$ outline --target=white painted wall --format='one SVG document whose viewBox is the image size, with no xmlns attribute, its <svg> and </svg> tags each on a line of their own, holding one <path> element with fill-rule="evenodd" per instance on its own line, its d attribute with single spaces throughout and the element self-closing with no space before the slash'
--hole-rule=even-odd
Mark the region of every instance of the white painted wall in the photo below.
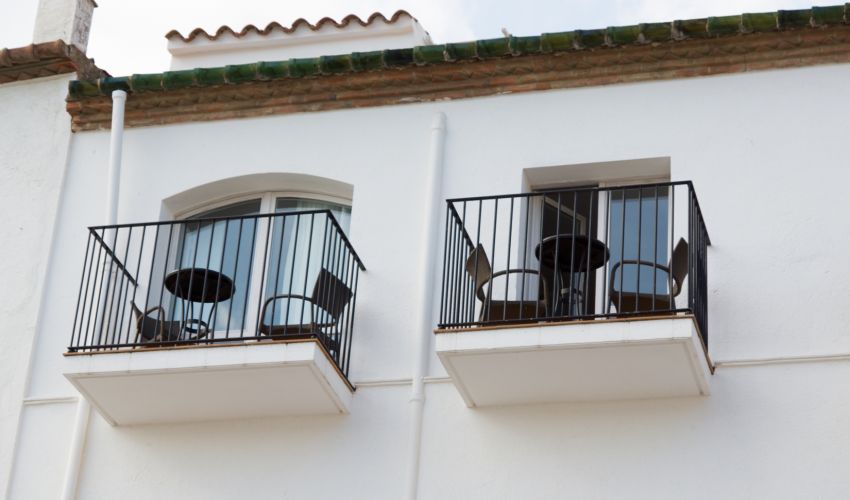
<svg viewBox="0 0 850 500">
<path fill-rule="evenodd" d="M 64 108 L 64 100 L 70 75 L 59 76 L 0 85 L 0 215 L 0 274 L 2 281 L 0 288 L 0 492 L 4 491 L 11 464 L 33 341 L 48 263 L 48 258 L 70 140 L 70 124 Z"/>
<path fill-rule="evenodd" d="M 443 198 L 516 192 L 523 188 L 523 169 L 631 159 L 669 157 L 672 180 L 693 180 L 713 243 L 709 253 L 710 354 L 715 361 L 837 354 L 831 361 L 718 366 L 708 398 L 468 410 L 451 384 L 432 381 L 426 389 L 420 499 L 576 498 L 844 498 L 850 486 L 845 470 L 850 469 L 850 334 L 850 268 L 844 264 L 850 237 L 845 117 L 850 115 L 850 102 L 844 99 L 850 64 L 802 69 L 503 96 L 447 102 L 134 129 L 126 130 L 119 221 L 156 221 L 164 211 L 163 200 L 196 186 L 234 176 L 271 172 L 302 173 L 332 178 L 354 186 L 350 238 L 369 270 L 361 275 L 350 377 L 356 382 L 410 378 L 417 325 L 410 322 L 422 293 L 412 264 L 428 244 L 411 222 L 421 220 L 430 123 L 436 110 L 446 113 L 447 125 Z M 399 498 L 403 487 L 409 385 L 359 384 L 349 416 L 282 419 L 114 429 L 94 414 L 83 467 L 79 498 L 230 498 L 247 495 L 260 498 Z M 29 398 L 75 394 L 62 377 L 62 354 L 69 338 L 87 226 L 102 221 L 108 133 L 75 134 L 57 234 L 59 246 L 49 278 Z M 28 453 L 19 452 L 14 498 L 32 498 L 44 480 Z M 69 415 L 56 407 L 53 416 L 23 414 L 48 426 L 65 429 Z M 63 454 L 68 443 L 57 440 L 45 454 Z M 445 375 L 433 355 L 430 376 Z M 24 449 L 42 444 L 26 439 Z"/>
</svg>

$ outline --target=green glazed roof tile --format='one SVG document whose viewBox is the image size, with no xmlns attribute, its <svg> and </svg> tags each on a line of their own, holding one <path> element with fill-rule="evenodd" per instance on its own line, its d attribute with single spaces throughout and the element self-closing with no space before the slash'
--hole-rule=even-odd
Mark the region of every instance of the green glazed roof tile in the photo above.
<svg viewBox="0 0 850 500">
<path fill-rule="evenodd" d="M 407 48 L 296 59 L 167 72 L 156 74 L 134 74 L 128 77 L 104 78 L 94 81 L 73 81 L 69 83 L 69 99 L 73 100 L 109 94 L 118 88 L 132 92 L 155 91 L 240 83 L 249 81 L 307 77 L 354 72 L 373 71 L 417 65 L 432 65 L 475 60 L 637 44 L 667 42 L 672 40 L 741 35 L 745 33 L 764 33 L 778 30 L 801 29 L 850 23 L 850 3 L 841 5 L 798 10 L 789 10 L 675 21 L 671 23 L 647 23 L 603 29 L 545 33 L 539 36 L 510 37 Z"/>
<path fill-rule="evenodd" d="M 206 86 L 222 85 L 226 83 L 225 73 L 227 68 L 225 67 L 219 67 L 217 68 L 200 68 L 195 70 L 195 81 L 197 85 Z"/>
<path fill-rule="evenodd" d="M 368 71 L 382 69 L 383 67 L 382 51 L 370 51 L 372 52 L 358 53 L 352 53 L 352 65 L 353 71 Z"/>
<path fill-rule="evenodd" d="M 680 20 L 674 21 L 674 28 L 685 38 L 704 38 L 709 36 L 707 29 L 707 19 L 693 19 L 691 20 Z"/>
<path fill-rule="evenodd" d="M 155 90 L 163 90 L 162 82 L 165 75 L 164 73 L 162 74 L 134 74 L 130 76 L 130 87 L 133 92 Z"/>
<path fill-rule="evenodd" d="M 413 48 L 407 49 L 389 49 L 383 51 L 383 62 L 386 67 L 398 67 L 410 65 L 414 63 L 413 52 Z"/>
<path fill-rule="evenodd" d="M 575 30 L 576 38 L 578 43 L 581 48 L 594 48 L 603 46 L 605 43 L 605 30 L 597 29 L 595 30 Z"/>
<path fill-rule="evenodd" d="M 477 41 L 477 53 L 480 58 L 497 57 L 501 57 L 511 55 L 510 46 L 510 40 L 506 36 L 501 38 L 481 40 Z"/>
<path fill-rule="evenodd" d="M 469 60 L 477 58 L 477 47 L 475 41 L 470 42 L 463 42 L 446 44 L 446 53 L 448 61 Z"/>
<path fill-rule="evenodd" d="M 233 84 L 256 80 L 258 79 L 257 64 L 243 64 L 241 65 L 229 65 L 225 67 L 224 75 L 227 82 Z"/>
<path fill-rule="evenodd" d="M 633 26 L 613 27 L 608 27 L 606 31 L 608 42 L 613 45 L 622 45 L 635 43 L 639 41 L 641 33 L 641 25 L 631 25 Z"/>
<path fill-rule="evenodd" d="M 179 71 L 171 71 L 163 73 L 162 83 L 162 87 L 167 90 L 171 90 L 188 87 L 195 84 L 196 70 L 181 70 Z"/>
<path fill-rule="evenodd" d="M 726 35 L 741 32 L 741 18 L 740 14 L 735 16 L 709 17 L 707 20 L 707 30 L 710 36 Z"/>
<path fill-rule="evenodd" d="M 641 34 L 644 42 L 663 42 L 668 41 L 672 38 L 671 23 L 666 22 L 664 23 L 644 23 L 639 25 Z"/>
<path fill-rule="evenodd" d="M 105 77 L 97 80 L 97 87 L 102 95 L 111 95 L 112 92 L 116 90 L 130 91 L 129 78 L 127 77 Z"/>
<path fill-rule="evenodd" d="M 800 10 L 781 10 L 777 12 L 778 21 L 781 29 L 796 28 L 801 28 L 810 26 L 811 14 L 811 9 L 804 9 Z"/>
<path fill-rule="evenodd" d="M 535 54 L 541 52 L 541 41 L 542 37 L 538 36 L 515 37 L 511 36 L 509 45 L 512 55 Z"/>
<path fill-rule="evenodd" d="M 426 46 L 418 46 L 413 49 L 414 62 L 419 65 L 438 63 L 445 61 L 445 45 L 428 45 Z"/>
<path fill-rule="evenodd" d="M 257 70 L 258 78 L 263 79 L 276 79 L 288 77 L 290 76 L 289 69 L 289 61 L 277 61 L 275 62 L 260 62 L 257 66 Z"/>
<path fill-rule="evenodd" d="M 77 98 L 92 97 L 96 97 L 102 95 L 98 85 L 97 81 L 74 80 L 74 81 L 69 82 L 69 95 L 79 97 Z"/>
<path fill-rule="evenodd" d="M 558 33 L 546 33 L 540 36 L 540 40 L 541 51 L 545 53 L 556 52 L 562 52 L 576 49 L 575 48 L 576 36 L 576 32 L 562 32 Z"/>
<path fill-rule="evenodd" d="M 319 73 L 318 58 L 294 58 L 289 60 L 290 77 L 300 77 L 313 76 Z"/>
<path fill-rule="evenodd" d="M 750 14 L 748 13 L 741 16 L 741 24 L 743 31 L 748 33 L 753 32 L 765 32 L 776 31 L 778 28 L 777 13 Z"/>
<path fill-rule="evenodd" d="M 840 6 L 816 7 L 812 7 L 812 26 L 824 26 L 844 23 L 845 5 L 838 5 Z"/>
<path fill-rule="evenodd" d="M 319 59 L 319 67 L 322 74 L 336 74 L 352 72 L 351 55 L 336 55 L 334 56 L 321 56 Z"/>
</svg>

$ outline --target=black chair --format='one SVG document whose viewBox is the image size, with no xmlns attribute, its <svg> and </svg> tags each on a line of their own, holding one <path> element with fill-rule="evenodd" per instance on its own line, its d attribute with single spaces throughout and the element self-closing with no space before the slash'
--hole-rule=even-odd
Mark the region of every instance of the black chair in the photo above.
<svg viewBox="0 0 850 500">
<path fill-rule="evenodd" d="M 545 280 L 541 279 L 543 286 L 543 298 L 535 300 L 492 300 L 492 282 L 495 278 L 512 274 L 526 274 L 539 275 L 538 270 L 521 268 L 502 270 L 494 274 L 485 250 L 480 243 L 477 248 L 471 252 L 466 262 L 466 271 L 475 283 L 475 292 L 478 299 L 483 303 L 479 316 L 479 322 L 505 320 L 533 319 L 548 316 L 548 286 Z M 484 290 L 484 286 L 491 282 L 486 294 Z"/>
<path fill-rule="evenodd" d="M 353 294 L 349 288 L 343 282 L 327 269 L 322 268 L 318 275 L 310 297 L 294 294 L 281 294 L 270 297 L 265 301 L 261 311 L 260 332 L 272 338 L 301 339 L 316 338 L 326 347 L 331 355 L 339 355 L 340 344 L 338 323 L 343 311 L 351 299 Z M 277 300 L 284 300 L 289 301 L 293 299 L 302 300 L 309 304 L 310 320 L 306 323 L 300 322 L 296 324 L 273 324 L 274 318 L 267 324 L 266 319 L 266 314 L 271 303 Z M 286 310 L 285 306 L 276 306 L 276 310 Z"/>
<path fill-rule="evenodd" d="M 650 261 L 638 260 L 624 260 L 616 262 L 612 267 L 609 285 L 609 296 L 610 304 L 620 313 L 662 314 L 670 311 L 675 310 L 675 299 L 681 292 L 684 281 L 688 273 L 688 244 L 684 239 L 680 239 L 674 249 L 672 257 L 667 267 Z M 653 268 L 666 274 L 668 283 L 668 291 L 664 293 L 644 293 L 623 291 L 615 288 L 618 281 L 616 277 L 618 268 L 622 274 L 622 267 L 629 265 L 638 266 L 638 273 L 641 267 Z M 653 286 L 655 286 L 655 276 L 653 276 Z"/>
<path fill-rule="evenodd" d="M 143 312 L 135 303 L 131 301 L 131 306 L 136 322 L 136 338 L 135 343 L 155 343 L 181 340 L 182 325 L 182 321 L 165 321 L 165 310 L 160 306 L 156 306 L 149 308 Z M 155 311 L 158 313 L 156 318 L 148 316 Z"/>
</svg>

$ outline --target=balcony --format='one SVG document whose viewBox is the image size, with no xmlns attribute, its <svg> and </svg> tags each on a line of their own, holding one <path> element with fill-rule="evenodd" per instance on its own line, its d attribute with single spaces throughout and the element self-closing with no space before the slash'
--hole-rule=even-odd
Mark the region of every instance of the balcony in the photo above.
<svg viewBox="0 0 850 500">
<path fill-rule="evenodd" d="M 707 245 L 711 245 L 694 188 L 689 181 L 604 188 L 594 187 L 448 200 L 440 314 L 436 343 L 437 353 L 468 407 L 708 395 L 712 368 L 707 353 L 708 331 Z"/>
<path fill-rule="evenodd" d="M 359 274 L 365 268 L 330 210 L 307 211 L 94 227 L 90 228 L 64 375 L 112 425 L 127 425 L 323 413 L 346 413 L 354 387 L 347 381 Z"/>
</svg>

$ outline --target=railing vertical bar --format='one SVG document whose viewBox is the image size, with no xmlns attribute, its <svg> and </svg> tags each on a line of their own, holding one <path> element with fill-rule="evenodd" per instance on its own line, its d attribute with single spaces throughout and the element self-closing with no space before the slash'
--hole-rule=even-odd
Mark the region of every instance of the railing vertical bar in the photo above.
<svg viewBox="0 0 850 500">
<path fill-rule="evenodd" d="M 441 299 L 439 317 L 439 324 L 446 324 L 446 304 L 449 298 L 448 274 L 448 268 L 447 263 L 450 245 L 449 235 L 450 231 L 449 223 L 450 217 L 450 202 L 447 202 L 444 239 L 443 265 L 443 269 L 441 293 Z"/>
<path fill-rule="evenodd" d="M 675 215 L 676 211 L 675 198 L 675 186 L 670 186 L 669 190 L 670 198 L 670 235 L 669 239 L 670 244 L 669 248 L 670 256 L 670 265 L 667 279 L 669 292 L 671 298 L 670 303 L 668 306 L 669 310 L 676 310 L 674 291 L 673 287 L 676 286 L 680 288 L 682 284 L 676 284 L 671 270 L 675 269 L 675 248 L 674 244 L 675 228 Z M 677 289 L 675 294 L 678 294 L 681 290 Z"/>
<path fill-rule="evenodd" d="M 234 264 L 233 275 L 235 280 L 238 275 L 239 258 L 241 246 L 244 218 L 239 218 L 239 228 L 237 232 L 237 239 L 236 252 L 234 258 Z M 236 302 L 236 294 L 238 290 L 234 285 L 234 291 L 229 301 L 227 321 L 225 329 L 225 338 L 230 339 L 230 327 L 232 319 L 234 302 Z M 250 289 L 247 283 L 244 287 L 246 300 L 246 307 L 247 305 L 247 297 Z M 249 268 L 247 277 L 250 283 L 250 268 Z M 244 322 L 245 311 L 244 306 L 242 315 Z M 240 330 L 240 337 L 244 336 L 244 332 Z"/>
<path fill-rule="evenodd" d="M 511 269 L 510 263 L 512 235 L 512 227 L 514 207 L 514 198 L 510 198 L 509 222 L 508 233 L 506 263 L 506 269 Z M 510 275 L 509 273 L 505 275 L 505 293 L 504 298 L 505 302 L 505 306 L 503 306 L 503 320 L 506 320 L 507 306 L 509 299 L 508 292 L 510 279 Z M 519 314 L 520 318 L 522 318 L 522 309 L 520 309 Z"/>
<path fill-rule="evenodd" d="M 312 241 L 314 225 L 315 214 L 311 214 L 310 228 L 309 232 L 306 264 L 304 270 L 304 281 L 302 293 L 302 297 L 306 297 L 309 272 L 309 267 L 312 248 Z M 304 311 L 307 301 L 303 299 L 301 301 L 301 307 L 299 324 L 298 328 L 299 330 L 299 334 L 301 334 L 303 325 Z M 312 310 L 312 303 L 311 308 Z"/>
<path fill-rule="evenodd" d="M 220 274 L 226 275 L 224 267 L 225 255 L 228 249 L 229 227 L 230 219 L 225 220 L 224 235 L 221 248 L 221 256 L 218 268 Z M 221 282 L 224 280 L 218 279 L 216 285 L 216 291 L 213 306 L 215 309 L 215 314 L 211 325 L 213 336 L 215 335 L 217 321 L 219 314 L 218 306 L 219 302 Z M 234 273 L 231 288 L 230 298 L 228 300 L 232 304 L 237 287 L 236 282 L 237 278 Z M 229 335 L 225 330 L 225 338 Z"/>
<path fill-rule="evenodd" d="M 109 296 L 109 292 L 110 284 L 113 280 L 111 278 L 112 269 L 115 257 L 110 259 L 109 272 L 106 274 L 106 266 L 104 262 L 101 278 L 100 289 L 103 290 L 105 285 L 105 290 L 99 298 L 95 315 L 97 317 L 100 313 L 100 327 L 98 330 L 96 345 L 101 345 L 106 311 L 106 301 Z M 112 248 L 107 248 L 109 254 L 111 253 L 114 257 L 114 250 L 117 240 L 118 229 L 113 229 L 113 237 Z M 101 305 L 104 305 L 102 314 L 101 311 Z"/>
<path fill-rule="evenodd" d="M 139 286 L 139 275 L 141 271 L 141 264 L 146 238 L 146 231 L 148 226 L 144 225 L 142 228 L 142 234 L 140 238 L 140 242 L 137 262 L 136 271 L 134 278 L 136 284 L 133 289 L 133 294 L 130 300 L 131 304 L 135 304 L 136 297 Z M 133 313 L 128 317 L 127 334 L 125 338 L 125 343 L 130 344 L 130 337 L 132 330 Z M 137 342 L 136 338 L 133 343 Z M 157 232 L 159 227 L 157 226 Z M 123 322 L 123 316 L 122 318 L 122 324 Z"/>
<path fill-rule="evenodd" d="M 466 232 L 466 220 L 467 202 L 463 201 L 462 205 L 461 222 L 460 220 L 459 233 L 460 239 L 459 243 L 460 247 L 460 258 L 458 259 L 457 286 L 462 288 L 459 294 L 462 302 L 459 308 L 460 312 L 456 319 L 456 323 L 470 322 L 475 318 L 469 318 L 469 301 L 470 287 L 465 285 L 470 279 L 465 268 L 466 261 L 468 257 L 468 253 L 463 251 L 465 240 L 464 236 Z"/>
<path fill-rule="evenodd" d="M 276 296 L 279 292 L 279 280 L 281 272 L 281 266 L 282 256 L 284 252 L 284 240 L 286 217 L 280 217 L 281 221 L 280 240 L 277 251 L 278 252 L 275 270 L 275 279 L 273 288 L 270 293 L 269 298 Z M 272 311 L 269 326 L 269 334 L 271 335 L 276 318 L 276 299 L 272 299 Z M 261 293 L 260 312 L 260 325 L 265 319 L 262 309 L 265 305 L 267 300 Z M 279 221 L 270 219 L 269 225 L 270 231 L 274 231 Z M 289 318 L 284 318 L 284 326 Z"/>
<path fill-rule="evenodd" d="M 540 287 L 546 288 L 544 281 L 545 281 L 543 261 L 543 251 L 542 242 L 544 238 L 545 209 L 546 201 L 544 195 L 537 195 L 532 197 L 540 200 L 540 221 L 538 245 L 536 249 L 538 260 L 538 274 L 539 278 L 537 294 L 539 298 L 540 292 Z M 547 316 L 552 317 L 556 316 L 557 307 L 560 291 L 557 281 L 553 279 L 552 284 L 552 295 L 551 304 L 544 304 L 545 308 L 544 312 Z M 535 314 L 538 319 L 540 316 L 540 301 L 538 300 L 535 305 Z"/>
<path fill-rule="evenodd" d="M 118 304 L 116 308 L 116 318 L 115 330 L 112 336 L 112 343 L 116 343 L 120 344 L 121 338 L 121 327 L 123 323 L 124 314 L 126 311 L 126 300 L 128 293 L 124 292 L 129 290 L 130 281 L 126 279 L 130 269 L 125 268 L 128 260 L 129 252 L 132 242 L 133 227 L 131 226 L 128 231 L 127 242 L 123 262 L 125 266 L 124 271 L 121 276 L 121 286 L 118 297 Z M 120 310 L 120 319 L 119 317 Z"/>
<path fill-rule="evenodd" d="M 577 296 L 574 300 L 575 290 L 574 276 L 576 275 L 575 262 L 576 239 L 577 209 L 577 191 L 573 191 L 572 217 L 571 242 L 569 268 L 569 288 L 567 293 L 568 303 L 566 316 L 573 316 L 573 306 L 578 310 L 578 306 L 575 302 L 579 301 Z M 559 194 L 559 211 L 558 215 L 560 218 L 560 203 L 561 199 Z M 560 232 L 560 223 L 558 226 L 557 234 Z M 588 242 L 588 250 L 589 252 L 589 240 Z"/>
<path fill-rule="evenodd" d="M 69 346 L 72 348 L 77 347 L 80 340 L 75 341 L 75 334 L 77 334 L 77 327 L 78 317 L 80 317 L 80 326 L 82 326 L 81 317 L 85 307 L 83 302 L 83 309 L 81 309 L 80 305 L 83 298 L 83 286 L 85 281 L 86 269 L 88 265 L 89 253 L 93 240 L 91 232 L 89 232 L 86 245 L 86 250 L 84 256 L 77 301 Z M 76 336 L 79 339 L 79 335 Z"/>
<path fill-rule="evenodd" d="M 586 264 L 585 269 L 583 297 L 582 296 L 583 314 L 586 316 L 590 314 L 589 307 L 591 303 L 589 299 L 591 272 L 591 253 L 592 244 L 594 229 L 593 207 L 594 205 L 593 200 L 598 191 L 589 191 L 590 194 L 588 204 L 588 217 L 587 221 L 588 226 L 586 235 L 588 244 L 586 255 Z"/>
<path fill-rule="evenodd" d="M 610 309 L 612 304 L 612 300 L 610 295 L 611 287 L 608 281 L 607 270 L 608 272 L 609 263 L 607 262 L 603 264 L 603 276 L 602 285 L 603 289 L 602 306 L 606 314 L 610 314 Z M 611 190 L 606 190 L 605 193 L 606 205 L 605 209 L 604 230 L 604 244 L 607 249 L 610 241 L 609 224 L 611 217 Z"/>
<path fill-rule="evenodd" d="M 288 291 L 288 295 L 292 296 L 292 291 L 295 274 L 294 275 L 295 262 L 297 259 L 298 240 L 300 235 L 300 222 L 301 214 L 294 215 L 296 222 L 293 244 L 292 256 L 292 260 L 290 268 L 290 279 Z M 288 325 L 291 302 L 291 299 L 288 299 L 286 308 L 285 319 Z"/>
<path fill-rule="evenodd" d="M 207 294 L 206 292 L 213 245 L 217 222 L 213 222 L 211 227 L 210 240 L 208 247 L 208 253 L 204 273 L 204 277 L 201 290 L 202 300 L 200 307 L 198 329 L 197 335 L 200 335 L 201 328 L 204 315 L 204 309 L 206 305 L 205 299 Z M 214 328 L 210 329 L 214 323 L 213 321 L 212 312 L 216 311 L 214 301 L 211 305 L 211 310 L 209 318 L 211 324 L 207 325 L 208 333 L 214 339 Z"/>
<path fill-rule="evenodd" d="M 477 230 L 476 236 L 474 269 L 472 303 L 474 308 L 475 300 L 477 296 L 478 286 L 479 281 L 478 277 L 480 253 L 479 249 L 481 248 L 480 242 L 481 224 L 483 200 L 478 200 L 478 207 Z M 478 318 L 484 319 L 485 308 L 486 304 L 482 304 L 481 312 Z M 473 317 L 474 319 L 474 312 Z"/>
<path fill-rule="evenodd" d="M 643 188 L 638 188 L 638 218 L 637 241 L 637 258 L 638 264 L 636 267 L 636 280 L 635 301 L 634 312 L 638 312 L 640 308 L 639 306 L 640 302 L 640 288 L 641 266 L 640 262 L 641 258 L 642 236 L 642 202 Z"/>
<path fill-rule="evenodd" d="M 622 310 L 622 298 L 624 293 L 623 285 L 624 269 L 623 265 L 625 245 L 624 247 L 625 237 L 626 215 L 627 193 L 625 189 L 622 189 L 622 205 L 620 225 L 621 225 L 620 248 L 619 259 L 620 257 L 620 263 L 619 267 L 620 273 L 617 312 L 621 314 L 625 311 Z"/>
<path fill-rule="evenodd" d="M 262 306 L 265 300 L 265 292 L 264 288 L 266 284 L 266 275 L 269 250 L 269 240 L 272 232 L 275 215 L 271 215 L 265 218 L 266 223 L 265 238 L 263 246 L 263 250 L 262 267 L 260 275 L 260 281 L 258 290 L 259 298 L 257 305 L 257 309 L 255 326 L 253 334 L 256 338 L 260 338 L 261 334 L 261 326 L 263 318 L 260 317 L 262 313 Z M 252 257 L 256 250 L 252 248 Z M 296 241 L 297 243 L 297 234 Z M 244 328 L 243 335 L 244 337 Z"/>
<path fill-rule="evenodd" d="M 652 300 L 651 311 L 656 312 L 657 271 L 657 264 L 658 258 L 657 251 L 658 229 L 658 210 L 659 206 L 658 195 L 658 186 L 654 186 L 654 212 L 653 235 L 653 256 L 652 287 Z"/>
<path fill-rule="evenodd" d="M 486 317 L 485 321 L 489 321 L 491 316 L 492 308 L 492 294 L 494 286 L 493 279 L 494 271 L 493 266 L 496 262 L 495 241 L 496 241 L 498 218 L 498 207 L 499 199 L 494 199 L 493 226 L 493 231 L 491 241 L 490 264 L 490 278 L 487 285 L 488 291 L 487 290 L 486 313 Z"/>
<path fill-rule="evenodd" d="M 527 261 L 528 257 L 528 240 L 529 224 L 530 206 L 529 199 L 527 196 L 525 199 L 526 204 L 525 211 L 525 216 L 524 233 L 522 247 L 523 251 L 522 266 L 520 290 L 520 303 L 521 319 L 524 312 L 526 277 L 526 271 L 528 267 Z M 539 289 L 538 291 L 538 298 L 539 296 Z"/>
</svg>

